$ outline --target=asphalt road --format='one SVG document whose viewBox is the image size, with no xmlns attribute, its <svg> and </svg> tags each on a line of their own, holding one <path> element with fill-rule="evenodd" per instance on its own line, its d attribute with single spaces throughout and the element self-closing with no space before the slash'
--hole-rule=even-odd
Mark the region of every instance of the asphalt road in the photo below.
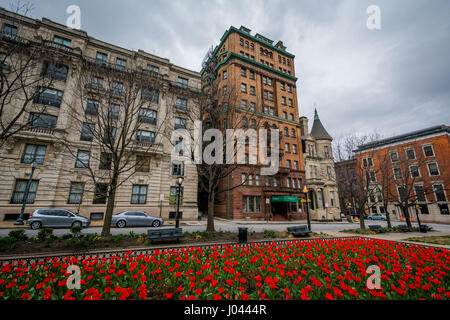
<svg viewBox="0 0 450 320">
<path fill-rule="evenodd" d="M 250 223 L 246 224 L 229 221 L 215 220 L 215 227 L 216 231 L 226 231 L 237 232 L 239 227 L 247 227 L 249 232 L 261 232 L 264 230 L 272 230 L 277 231 L 284 230 L 288 227 L 297 224 L 287 223 Z M 359 223 L 318 223 L 312 222 L 311 227 L 313 232 L 339 231 L 347 229 L 355 229 L 359 227 Z M 113 235 L 122 234 L 127 234 L 131 231 L 138 234 L 146 233 L 149 227 L 132 227 L 120 229 L 112 227 L 111 232 Z M 188 225 L 181 225 L 183 231 L 187 232 L 202 231 L 206 231 L 206 223 L 204 222 L 193 222 Z M 434 230 L 448 232 L 450 235 L 450 225 L 442 224 L 433 224 L 427 223 L 427 225 L 432 226 Z M 82 232 L 86 234 L 91 233 L 101 234 L 102 227 L 90 227 L 83 229 Z M 54 235 L 61 236 L 69 232 L 69 229 L 54 229 Z M 40 230 L 32 230 L 26 227 L 26 233 L 29 237 L 33 237 L 37 235 Z M 366 225 L 378 224 L 382 226 L 386 226 L 386 221 L 366 221 Z M 0 237 L 6 237 L 12 229 L 0 229 Z M 403 222 L 393 222 L 393 225 L 406 224 Z M 417 226 L 417 223 L 413 223 L 413 226 Z M 304 224 L 304 222 L 299 222 L 299 224 Z M 173 227 L 171 226 L 162 226 L 165 227 Z"/>
</svg>

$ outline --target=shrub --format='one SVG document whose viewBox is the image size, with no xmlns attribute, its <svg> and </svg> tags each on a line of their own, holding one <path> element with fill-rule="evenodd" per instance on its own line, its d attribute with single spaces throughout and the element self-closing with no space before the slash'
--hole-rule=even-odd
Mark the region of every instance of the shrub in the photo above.
<svg viewBox="0 0 450 320">
<path fill-rule="evenodd" d="M 75 225 L 71 227 L 70 232 L 74 235 L 72 236 L 78 237 L 80 236 L 82 228 L 82 226 L 79 226 Z"/>
<path fill-rule="evenodd" d="M 47 240 L 52 234 L 53 236 L 53 229 L 51 228 L 44 228 L 40 230 L 37 237 L 37 240 L 42 242 Z"/>
<path fill-rule="evenodd" d="M 13 249 L 17 247 L 17 244 L 18 240 L 12 237 L 8 236 L 7 237 L 1 238 L 0 239 L 0 252 L 6 251 L 8 249 Z"/>
<path fill-rule="evenodd" d="M 264 238 L 275 238 L 276 236 L 276 232 L 272 230 L 264 230 Z"/>
<path fill-rule="evenodd" d="M 9 232 L 8 237 L 14 238 L 15 239 L 19 241 L 23 241 L 28 239 L 27 235 L 25 234 L 25 230 L 21 229 L 17 230 L 13 230 Z"/>
</svg>

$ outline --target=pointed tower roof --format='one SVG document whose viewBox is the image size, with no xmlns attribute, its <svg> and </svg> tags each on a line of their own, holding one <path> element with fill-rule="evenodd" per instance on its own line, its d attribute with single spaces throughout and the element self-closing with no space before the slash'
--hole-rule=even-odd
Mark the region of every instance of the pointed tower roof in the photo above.
<svg viewBox="0 0 450 320">
<path fill-rule="evenodd" d="M 315 112 L 313 125 L 310 134 L 316 139 L 327 139 L 332 140 L 332 138 L 329 134 L 325 129 L 320 120 L 318 114 L 317 109 L 315 109 Z"/>
</svg>

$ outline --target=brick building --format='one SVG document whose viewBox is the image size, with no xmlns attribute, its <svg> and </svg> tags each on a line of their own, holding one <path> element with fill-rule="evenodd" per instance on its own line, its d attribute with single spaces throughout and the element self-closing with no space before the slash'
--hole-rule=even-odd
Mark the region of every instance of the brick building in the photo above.
<svg viewBox="0 0 450 320">
<path fill-rule="evenodd" d="M 230 91 L 230 88 L 237 88 L 237 94 L 234 105 L 230 105 L 229 112 L 224 118 L 224 125 L 222 129 L 241 127 L 245 114 L 251 113 L 252 118 L 247 126 L 257 128 L 278 129 L 280 133 L 280 154 L 282 154 L 278 174 L 271 176 L 261 176 L 259 168 L 261 164 L 260 159 L 255 159 L 254 165 L 243 165 L 220 183 L 224 189 L 237 185 L 244 181 L 244 185 L 222 194 L 216 198 L 215 215 L 235 219 L 247 218 L 256 219 L 267 219 L 273 215 L 273 219 L 299 219 L 305 217 L 300 201 L 303 196 L 302 189 L 304 185 L 304 169 L 301 145 L 301 136 L 298 115 L 297 89 L 294 65 L 294 55 L 286 51 L 286 48 L 280 40 L 275 44 L 269 39 L 259 34 L 251 35 L 251 30 L 241 26 L 240 28 L 230 27 L 224 34 L 212 53 L 218 63 L 214 70 L 221 92 Z M 204 69 L 201 75 L 205 75 Z"/>
<path fill-rule="evenodd" d="M 449 201 L 450 193 L 449 189 L 450 179 L 450 131 L 447 125 L 440 125 L 373 142 L 358 147 L 356 151 L 357 166 L 364 168 L 368 172 L 367 177 L 374 188 L 379 188 L 381 192 L 373 194 L 368 201 L 368 207 L 370 207 L 370 213 L 384 213 L 387 209 L 390 214 L 403 221 L 404 217 L 397 203 L 402 199 L 407 199 L 410 204 L 409 215 L 415 219 L 418 212 L 419 219 L 424 222 L 450 223 Z M 388 197 L 388 207 L 384 208 L 382 202 L 382 196 Z M 388 178 L 389 183 L 383 182 L 383 176 Z"/>
<path fill-rule="evenodd" d="M 86 178 L 86 166 L 89 162 L 95 172 L 109 172 L 102 161 L 104 151 L 78 131 L 71 113 L 78 102 L 71 89 L 78 75 L 85 70 L 98 70 L 99 77 L 86 88 L 86 95 L 89 99 L 79 110 L 80 118 L 94 117 L 103 106 L 105 89 L 100 76 L 107 71 L 114 75 L 118 85 L 126 73 L 132 73 L 146 79 L 157 79 L 160 86 L 149 101 L 144 94 L 144 88 L 138 99 L 146 99 L 143 109 L 139 111 L 139 128 L 134 145 L 141 151 L 131 158 L 143 165 L 130 172 L 131 177 L 118 188 L 115 204 L 115 213 L 126 210 L 138 210 L 167 219 L 173 216 L 177 206 L 172 197 L 177 191 L 176 177 L 184 174 L 182 218 L 197 218 L 197 172 L 195 166 L 171 162 L 171 146 L 163 132 L 172 131 L 174 127 L 186 126 L 188 130 L 192 128 L 186 113 L 194 107 L 191 97 L 201 91 L 200 74 L 172 64 L 168 59 L 159 57 L 140 50 L 134 51 L 122 48 L 91 37 L 85 31 L 72 29 L 47 19 L 38 20 L 12 13 L 0 8 L 0 53 L 4 56 L 12 46 L 21 43 L 25 49 L 31 46 L 39 46 L 42 53 L 37 61 L 36 74 L 46 71 L 50 57 L 58 57 L 61 63 L 53 75 L 58 77 L 49 88 L 43 88 L 43 93 L 20 118 L 18 124 L 26 126 L 7 141 L 0 150 L 0 220 L 14 220 L 20 211 L 25 187 L 31 172 L 31 162 L 37 162 L 29 195 L 25 218 L 34 208 L 64 208 L 95 220 L 102 220 L 105 212 L 106 200 L 101 182 L 94 186 L 92 181 Z M 78 149 L 76 159 L 68 155 L 61 146 L 65 143 L 71 143 Z M 123 97 L 119 94 L 114 109 L 118 116 L 117 121 L 123 121 L 121 107 Z M 9 76 L 10 62 L 8 57 L 2 65 L 2 74 Z M 6 114 L 18 106 L 13 101 L 6 105 Z M 45 114 L 38 114 L 39 121 L 29 121 L 40 110 L 45 110 Z M 118 90 L 126 87 L 126 83 L 113 89 Z M 154 145 L 151 151 L 146 145 Z"/>
</svg>

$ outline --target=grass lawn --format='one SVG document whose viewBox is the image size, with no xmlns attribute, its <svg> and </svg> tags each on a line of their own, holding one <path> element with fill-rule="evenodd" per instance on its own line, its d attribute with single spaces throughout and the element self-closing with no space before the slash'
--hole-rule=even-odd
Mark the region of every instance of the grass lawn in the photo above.
<svg viewBox="0 0 450 320">
<path fill-rule="evenodd" d="M 450 235 L 446 236 L 436 236 L 416 237 L 412 237 L 405 240 L 410 241 L 418 242 L 435 244 L 446 245 L 450 245 Z"/>
</svg>

